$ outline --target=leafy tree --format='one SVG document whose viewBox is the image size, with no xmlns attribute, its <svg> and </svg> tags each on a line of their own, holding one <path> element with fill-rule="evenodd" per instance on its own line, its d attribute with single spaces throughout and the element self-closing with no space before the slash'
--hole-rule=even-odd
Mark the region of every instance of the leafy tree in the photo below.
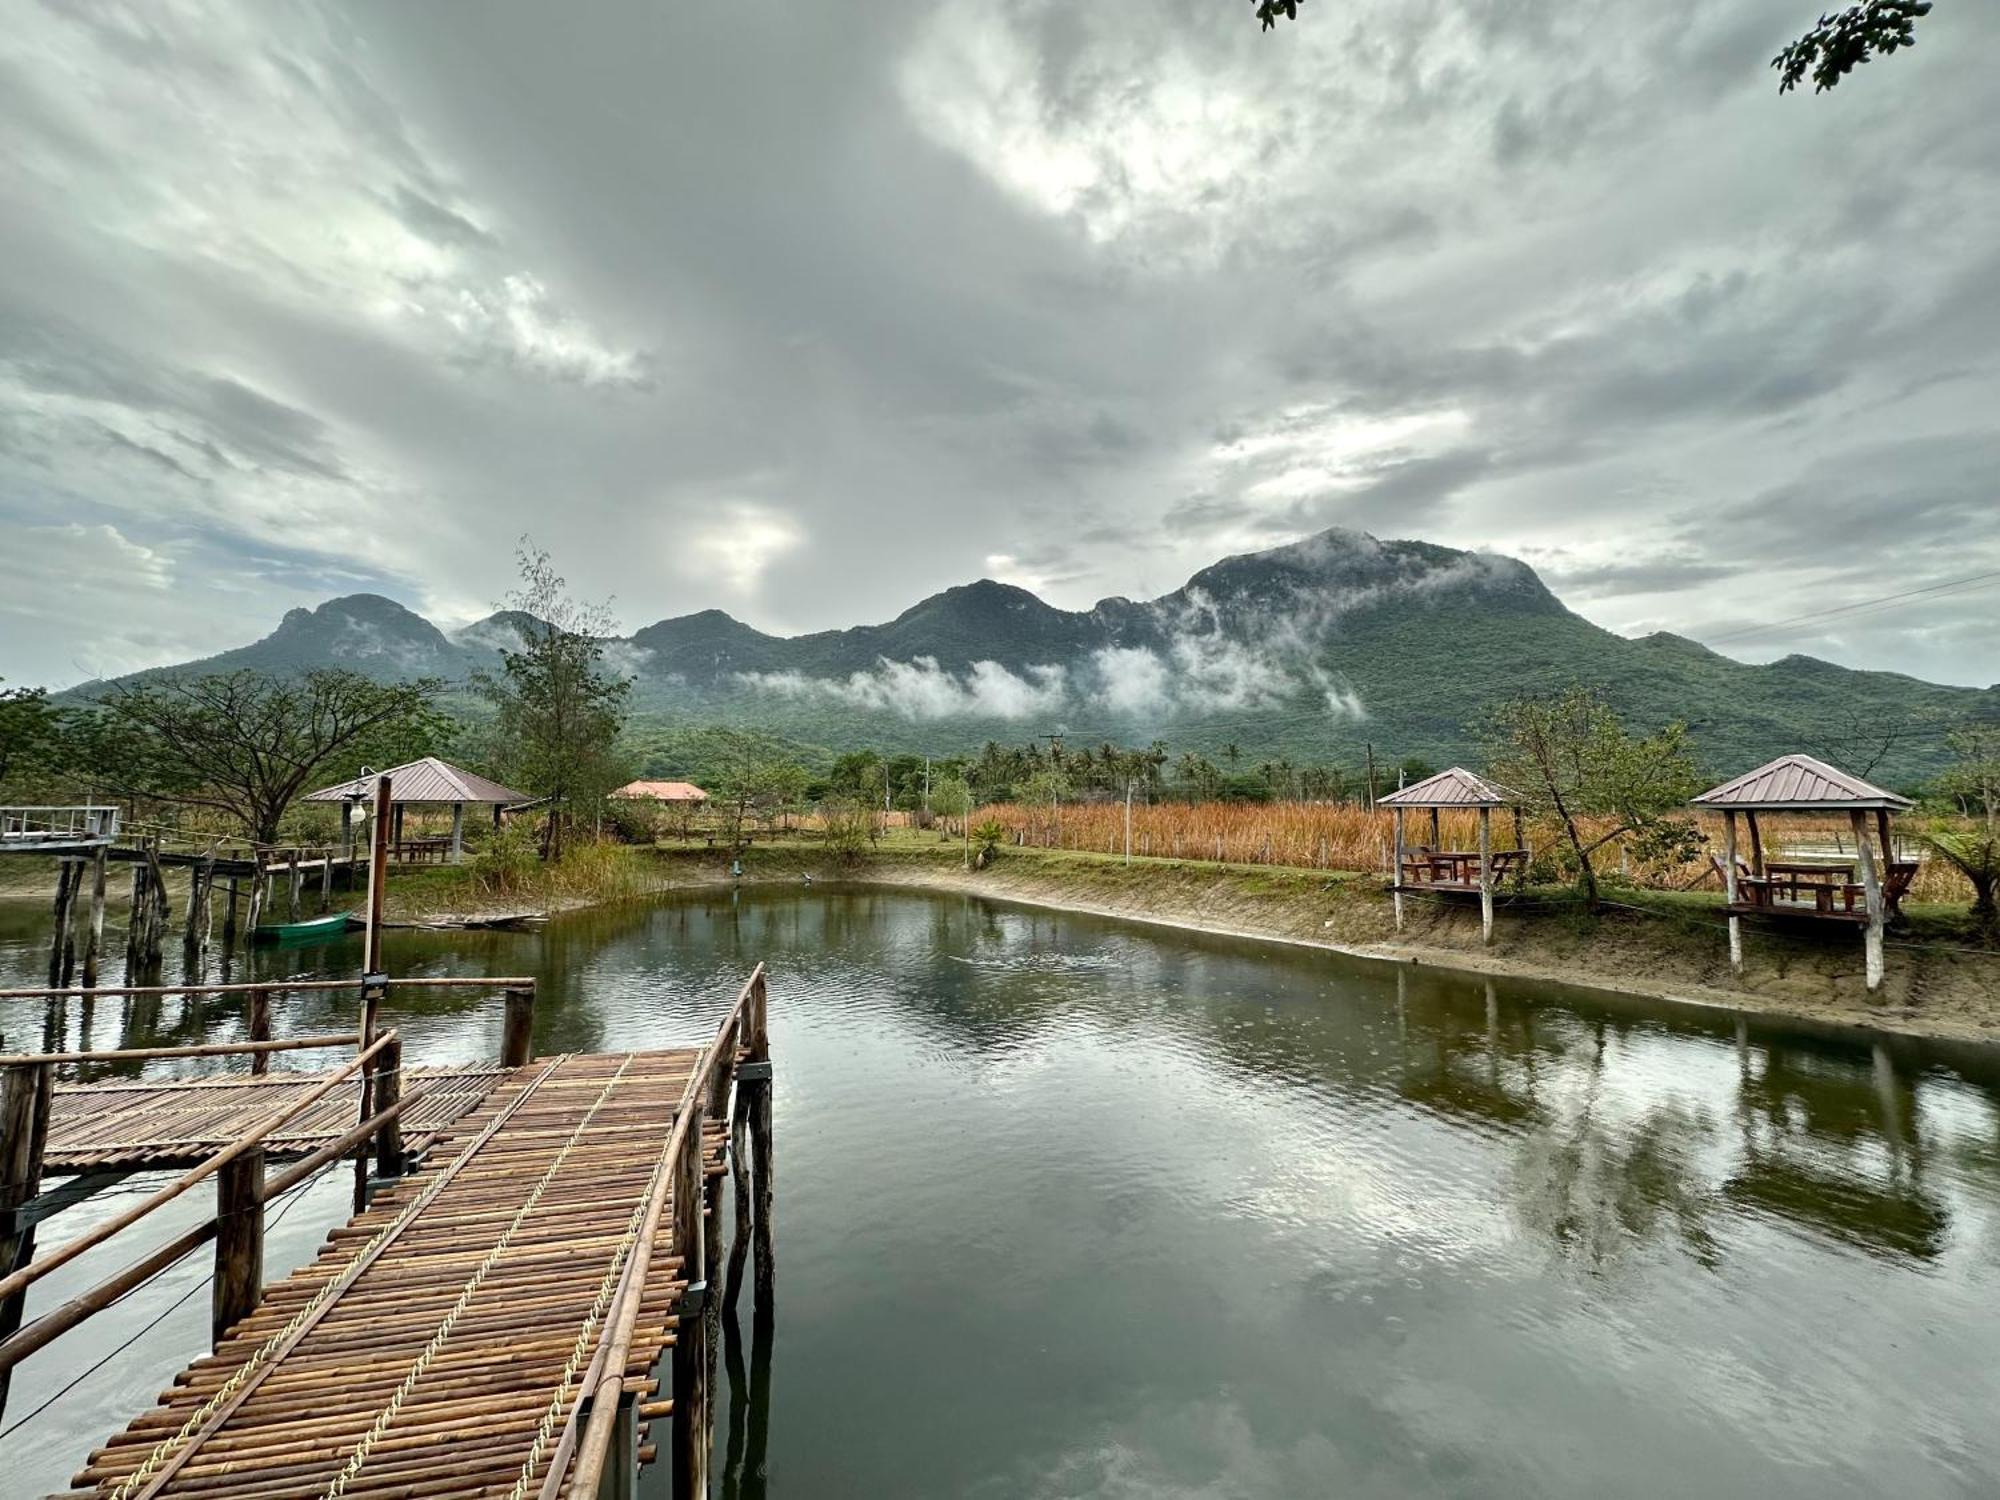
<svg viewBox="0 0 2000 1500">
<path fill-rule="evenodd" d="M 1532 811 L 1560 826 L 1577 863 L 1579 883 L 1593 911 L 1600 902 L 1592 856 L 1597 850 L 1630 833 L 1650 834 L 1694 793 L 1699 783 L 1688 750 L 1685 726 L 1677 722 L 1648 738 L 1633 738 L 1615 712 L 1593 690 L 1575 687 L 1551 697 L 1523 696 L 1500 705 L 1486 727 L 1493 776 L 1521 793 Z M 1588 838 L 1580 825 L 1585 817 L 1604 820 Z"/>
<path fill-rule="evenodd" d="M 103 723 L 92 738 L 100 775 L 127 792 L 220 811 L 236 819 L 258 842 L 276 843 L 281 819 L 294 800 L 315 781 L 335 778 L 374 747 L 423 745 L 444 735 L 447 722 L 433 703 L 441 685 L 434 680 L 382 685 L 351 671 L 324 668 L 279 679 L 246 669 L 226 674 L 146 680 L 113 688 L 103 700 Z"/>
<path fill-rule="evenodd" d="M 962 818 L 969 814 L 973 804 L 972 788 L 961 774 L 953 770 L 934 782 L 931 793 L 931 807 L 933 812 L 946 819 Z"/>
<path fill-rule="evenodd" d="M 1986 832 L 1991 836 L 2000 824 L 2000 724 L 1975 723 L 1965 725 L 1949 733 L 1945 740 L 1956 756 L 1956 762 L 1941 779 L 1942 788 L 1963 805 L 1969 815 L 1975 812 L 1983 813 Z"/>
<path fill-rule="evenodd" d="M 46 768 L 56 752 L 63 714 L 47 702 L 45 691 L 39 688 L 0 688 L 0 784 L 12 776 Z"/>
<path fill-rule="evenodd" d="M 579 806 L 600 799 L 627 778 L 615 745 L 623 725 L 629 681 L 604 667 L 604 638 L 615 633 L 616 625 L 608 604 L 583 604 L 572 599 L 547 554 L 524 538 L 517 552 L 522 585 L 505 602 L 519 615 L 520 646 L 501 650 L 502 672 L 475 674 L 473 687 L 494 707 L 499 757 L 508 776 L 551 801 L 542 850 L 545 859 L 560 859 L 564 826 Z"/>
<path fill-rule="evenodd" d="M 1931 0 L 1862 0 L 1843 11 L 1821 15 L 1816 25 L 1780 51 L 1770 64 L 1780 72 L 1780 93 L 1791 91 L 1810 75 L 1816 93 L 1834 88 L 1843 77 L 1878 53 L 1886 54 L 1914 45 L 1914 23 L 1932 10 Z"/>
</svg>

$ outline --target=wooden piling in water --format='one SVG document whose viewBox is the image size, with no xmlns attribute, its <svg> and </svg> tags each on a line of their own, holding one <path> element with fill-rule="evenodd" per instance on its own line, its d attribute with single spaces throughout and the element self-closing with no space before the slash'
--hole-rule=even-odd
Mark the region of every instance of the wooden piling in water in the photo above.
<svg viewBox="0 0 2000 1500">
<path fill-rule="evenodd" d="M 247 995 L 249 1040 L 254 1043 L 269 1042 L 272 1036 L 272 1021 L 269 991 L 261 988 L 250 991 Z M 251 1069 L 252 1075 L 268 1073 L 269 1068 L 269 1052 L 257 1052 L 252 1055 Z"/>
<path fill-rule="evenodd" d="M 388 1111 L 396 1107 L 402 1096 L 403 1053 L 400 1038 L 395 1038 L 382 1052 L 379 1066 L 373 1076 L 375 1111 Z M 406 1157 L 400 1126 L 393 1117 L 375 1136 L 375 1155 L 376 1175 L 381 1178 L 401 1177 L 406 1169 Z M 360 1119 L 366 1120 L 371 1113 L 365 1102 Z"/>
<path fill-rule="evenodd" d="M 227 887 L 227 903 L 223 928 L 223 941 L 225 952 L 233 951 L 238 935 L 239 878 L 233 875 L 228 878 Z"/>
<path fill-rule="evenodd" d="M 18 1226 L 17 1211 L 38 1195 L 53 1092 L 53 1067 L 45 1063 L 24 1063 L 0 1069 L 0 1275 L 10 1275 L 33 1260 L 35 1228 Z M 0 1302 L 0 1341 L 12 1335 L 21 1327 L 27 1294 L 25 1287 Z M 0 1366 L 0 1413 L 5 1409 L 12 1368 Z"/>
<path fill-rule="evenodd" d="M 679 1315 L 672 1354 L 672 1486 L 676 1497 L 705 1497 L 709 1450 L 706 1327 L 702 1314 L 685 1312 Z M 689 1101 L 688 1148 L 679 1153 L 672 1191 L 674 1207 L 672 1253 L 680 1257 L 684 1275 L 690 1285 L 706 1280 L 706 1236 L 703 1224 L 704 1168 L 700 1148 L 705 1100 L 698 1092 Z"/>
<path fill-rule="evenodd" d="M 533 1060 L 533 1028 L 535 993 L 534 988 L 509 988 L 504 993 L 504 1010 L 503 1033 L 500 1060 L 503 1067 L 524 1067 Z"/>
<path fill-rule="evenodd" d="M 99 959 L 102 951 L 108 868 L 108 849 L 100 845 L 91 857 L 89 922 L 82 961 L 82 984 L 87 988 L 94 988 L 97 984 Z"/>
<path fill-rule="evenodd" d="M 80 884 L 80 861 L 70 857 L 61 857 L 58 861 L 58 880 L 53 909 L 52 936 L 49 966 L 49 983 L 51 987 L 67 985 L 69 976 L 70 930 L 76 889 Z"/>
<path fill-rule="evenodd" d="M 775 1255 L 772 1219 L 773 1169 L 772 1083 L 768 1076 L 740 1081 L 739 1087 L 748 1093 L 748 1118 L 754 1181 L 753 1270 L 756 1295 L 761 1306 L 774 1293 Z M 769 1064 L 770 1052 L 767 1019 L 767 985 L 761 973 L 754 978 L 746 1014 L 746 1062 Z"/>
<path fill-rule="evenodd" d="M 263 1285 L 265 1153 L 260 1146 L 237 1157 L 218 1170 L 215 1263 L 211 1303 L 212 1347 L 219 1347 L 227 1331 L 257 1308 Z"/>
</svg>

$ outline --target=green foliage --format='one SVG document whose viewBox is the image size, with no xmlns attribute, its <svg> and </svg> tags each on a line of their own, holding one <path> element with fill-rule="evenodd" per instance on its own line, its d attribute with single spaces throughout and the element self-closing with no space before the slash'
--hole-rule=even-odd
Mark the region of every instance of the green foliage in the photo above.
<svg viewBox="0 0 2000 1500">
<path fill-rule="evenodd" d="M 520 896 L 533 888 L 539 876 L 540 860 L 536 837 L 526 823 L 510 822 L 495 832 L 471 862 L 472 877 L 483 890 L 500 896 Z"/>
<path fill-rule="evenodd" d="M 1009 830 L 999 820 L 988 818 L 971 830 L 971 837 L 976 847 L 975 868 L 984 868 L 994 857 L 1001 843 L 1007 838 Z"/>
<path fill-rule="evenodd" d="M 822 803 L 821 812 L 828 852 L 843 863 L 852 864 L 864 857 L 869 851 L 874 833 L 875 820 L 873 807 L 848 797 L 837 797 Z"/>
<path fill-rule="evenodd" d="M 626 780 L 628 768 L 615 748 L 623 722 L 630 682 L 603 668 L 603 642 L 615 629 L 607 606 L 579 604 L 569 596 L 547 553 L 523 540 L 517 555 L 523 584 L 508 598 L 520 636 L 519 650 L 501 649 L 501 674 L 477 673 L 474 686 L 493 708 L 497 758 L 507 779 L 552 801 L 543 845 L 545 857 L 560 857 L 565 824 Z"/>
<path fill-rule="evenodd" d="M 225 814 L 260 842 L 276 842 L 280 821 L 295 798 L 318 782 L 336 780 L 372 747 L 424 745 L 443 728 L 433 701 L 440 687 L 435 681 L 383 684 L 345 670 L 321 669 L 279 679 L 246 669 L 209 677 L 163 677 L 134 681 L 110 690 L 95 723 L 83 736 L 98 773 L 125 794 L 152 796 Z"/>
<path fill-rule="evenodd" d="M 1780 93 L 1791 91 L 1810 74 L 1816 93 L 1835 87 L 1843 77 L 1878 53 L 1886 54 L 1914 45 L 1914 23 L 1932 10 L 1931 0 L 1863 0 L 1843 11 L 1822 15 L 1814 26 L 1779 52 L 1770 65 L 1780 72 Z"/>
<path fill-rule="evenodd" d="M 1975 897 L 1971 910 L 1974 918 L 1989 930 L 2000 926 L 2000 908 L 1996 908 L 1996 887 L 2000 887 L 2000 836 L 1991 829 L 1973 831 L 1938 828 L 1924 834 L 1927 844 L 1960 871 L 1974 887 Z"/>
<path fill-rule="evenodd" d="M 1560 827 L 1568 844 L 1579 883 L 1593 907 L 1597 899 L 1597 881 L 1591 858 L 1596 850 L 1628 834 L 1647 834 L 1669 813 L 1683 807 L 1700 783 L 1688 749 L 1685 726 L 1676 722 L 1650 737 L 1636 738 L 1628 733 L 1619 715 L 1597 694 L 1587 688 L 1573 687 L 1555 695 L 1512 699 L 1494 712 L 1487 729 L 1492 775 L 1521 796 L 1528 811 Z M 1579 818 L 1603 819 L 1588 841 L 1580 832 Z M 1681 834 L 1662 830 L 1653 836 L 1669 844 Z"/>
<path fill-rule="evenodd" d="M 30 777 L 53 769 L 59 746 L 62 712 L 48 703 L 44 690 L 37 688 L 0 688 L 0 786 L 17 777 Z"/>
<path fill-rule="evenodd" d="M 1971 723 L 1951 731 L 1945 738 L 1956 759 L 1939 781 L 1940 790 L 1959 804 L 1968 816 L 1982 816 L 1990 834 L 2000 820 L 2000 723 Z"/>
<path fill-rule="evenodd" d="M 971 787 L 961 773 L 952 771 L 937 779 L 933 784 L 930 796 L 931 810 L 944 818 L 956 818 L 964 816 L 971 811 L 973 804 Z"/>
</svg>

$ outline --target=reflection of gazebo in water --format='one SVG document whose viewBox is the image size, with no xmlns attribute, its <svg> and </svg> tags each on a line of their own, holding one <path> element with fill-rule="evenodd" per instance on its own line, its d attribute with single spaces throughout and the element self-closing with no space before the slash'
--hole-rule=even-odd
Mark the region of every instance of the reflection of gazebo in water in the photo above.
<svg viewBox="0 0 2000 1500">
<path fill-rule="evenodd" d="M 495 829 L 500 826 L 504 809 L 535 801 L 532 797 L 431 756 L 312 792 L 304 801 L 340 803 L 343 848 L 353 848 L 352 814 L 356 805 L 371 806 L 379 779 L 390 778 L 392 844 L 397 859 L 450 858 L 454 864 L 462 859 L 464 810 L 469 805 L 491 805 Z M 453 815 L 450 835 L 405 840 L 403 829 L 405 808 L 451 806 Z"/>
<path fill-rule="evenodd" d="M 1883 980 L 1883 930 L 1917 871 L 1917 862 L 1896 860 L 1890 826 L 1891 813 L 1910 809 L 1912 802 L 1809 756 L 1797 753 L 1774 760 L 1695 797 L 1694 806 L 1723 813 L 1726 851 L 1715 862 L 1725 888 L 1732 968 L 1742 966 L 1741 916 L 1747 915 L 1793 917 L 1863 926 L 1867 989 L 1876 990 Z M 1780 860 L 1766 859 L 1758 819 L 1760 813 L 1846 815 L 1855 845 L 1855 854 Z M 1738 854 L 1737 813 L 1745 814 L 1750 848 L 1747 864 Z M 1880 868 L 1871 841 L 1870 813 L 1880 851 Z"/>
<path fill-rule="evenodd" d="M 1403 899 L 1405 891 L 1476 894 L 1480 897 L 1484 941 L 1491 942 L 1493 926 L 1493 890 L 1504 878 L 1524 873 L 1527 856 L 1521 813 L 1522 797 L 1506 787 L 1455 766 L 1378 800 L 1378 805 L 1394 808 L 1395 877 L 1392 884 L 1397 929 L 1403 926 Z M 1477 809 L 1479 816 L 1478 848 L 1471 850 L 1448 850 L 1441 847 L 1440 811 L 1444 809 Z M 1514 848 L 1499 850 L 1491 848 L 1491 814 L 1495 808 L 1508 808 L 1513 812 Z M 1408 809 L 1429 810 L 1430 843 L 1411 846 L 1405 840 L 1405 814 Z"/>
</svg>

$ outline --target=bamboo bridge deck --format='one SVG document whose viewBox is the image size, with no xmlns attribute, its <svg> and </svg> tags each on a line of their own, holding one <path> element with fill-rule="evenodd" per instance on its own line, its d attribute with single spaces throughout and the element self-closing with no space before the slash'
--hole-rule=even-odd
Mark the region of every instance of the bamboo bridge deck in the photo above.
<svg viewBox="0 0 2000 1500">
<path fill-rule="evenodd" d="M 693 1235 L 693 1260 L 713 1227 L 685 1221 L 675 1190 L 659 1211 L 662 1176 L 670 1155 L 685 1162 L 681 1184 L 699 1180 L 711 1195 L 724 1169 L 727 1122 L 720 1111 L 702 1116 L 698 1179 L 689 1153 L 664 1152 L 678 1105 L 704 1055 L 700 1049 L 566 1056 L 508 1070 L 454 1070 L 410 1087 L 429 1087 L 440 1110 L 468 1101 L 442 1132 L 424 1169 L 383 1190 L 311 1263 L 273 1285 L 209 1356 L 194 1362 L 157 1404 L 93 1455 L 70 1491 L 127 1500 L 153 1497 L 377 1497 L 569 1495 L 578 1481 L 567 1465 L 586 1391 L 603 1393 L 621 1362 L 630 1420 L 642 1426 L 673 1403 L 653 1398 L 661 1352 L 675 1342 Z M 58 1095 L 57 1119 L 90 1150 L 152 1149 L 88 1135 L 87 1095 L 114 1102 L 150 1087 L 70 1090 Z M 608 1338 L 621 1276 L 634 1278 L 630 1338 Z M 186 1099 L 213 1095 L 225 1110 L 264 1107 L 230 1102 L 222 1084 L 175 1086 Z M 282 1079 L 232 1083 L 238 1097 L 285 1087 Z M 732 1036 L 720 1062 L 724 1088 L 741 1054 Z M 173 1128 L 194 1133 L 223 1127 L 194 1114 Z M 640 1256 L 649 1202 L 656 1216 L 649 1261 Z M 113 1106 L 105 1121 L 132 1120 L 143 1100 Z M 353 1100 L 329 1097 L 328 1113 L 350 1123 Z M 632 1440 L 641 1462 L 652 1456 L 643 1431 Z"/>
<path fill-rule="evenodd" d="M 260 1119 L 312 1090 L 322 1080 L 310 1072 L 272 1072 L 194 1080 L 129 1081 L 59 1086 L 54 1091 L 43 1168 L 58 1172 L 128 1171 L 191 1166 L 218 1151 Z M 442 1132 L 485 1100 L 514 1071 L 490 1064 L 452 1068 L 410 1069 L 404 1089 L 414 1097 L 401 1122 L 406 1149 L 424 1153 Z M 339 1137 L 355 1122 L 362 1084 L 359 1078 L 307 1106 L 264 1144 L 271 1157 L 303 1156 Z"/>
</svg>

